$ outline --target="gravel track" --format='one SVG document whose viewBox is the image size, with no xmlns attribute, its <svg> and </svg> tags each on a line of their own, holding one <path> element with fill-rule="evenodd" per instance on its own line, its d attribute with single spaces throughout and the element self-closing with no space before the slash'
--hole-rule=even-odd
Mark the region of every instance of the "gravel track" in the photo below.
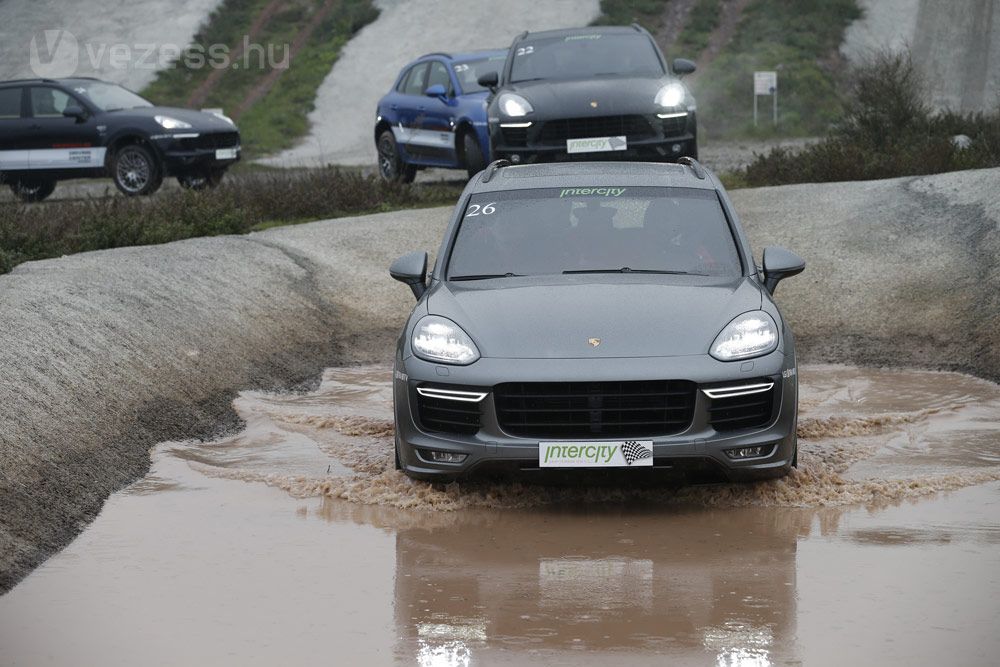
<svg viewBox="0 0 1000 667">
<path fill-rule="evenodd" d="M 158 246 L 108 250 L 25 264 L 0 279 L 0 375 L 0 508 L 0 592 L 10 587 L 31 568 L 66 543 L 98 512 L 108 494 L 144 473 L 149 465 L 147 449 L 159 441 L 210 435 L 235 423 L 230 401 L 241 389 L 295 387 L 329 365 L 388 360 L 397 329 L 413 302 L 407 289 L 387 277 L 388 262 L 408 249 L 436 249 L 450 209 L 433 208 L 317 222 L 238 237 L 197 239 Z M 871 182 L 791 186 L 735 191 L 732 196 L 758 253 L 765 244 L 782 244 L 805 256 L 808 272 L 782 285 L 777 295 L 797 334 L 803 361 L 834 361 L 965 370 L 995 380 L 1000 379 L 1000 194 L 995 187 L 1000 169 Z"/>
</svg>

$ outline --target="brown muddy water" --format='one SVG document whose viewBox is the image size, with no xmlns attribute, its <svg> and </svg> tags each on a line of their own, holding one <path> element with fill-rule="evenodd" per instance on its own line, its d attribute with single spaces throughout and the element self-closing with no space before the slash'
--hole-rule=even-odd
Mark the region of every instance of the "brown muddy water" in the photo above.
<svg viewBox="0 0 1000 667">
<path fill-rule="evenodd" d="M 702 664 L 752 666 L 795 664 L 999 664 L 1000 652 L 1000 386 L 957 374 L 808 365 L 801 369 L 800 469 L 784 480 L 753 485 L 715 485 L 674 489 L 538 487 L 506 482 L 434 486 L 408 480 L 391 469 L 391 383 L 387 368 L 330 369 L 318 390 L 308 394 L 243 394 L 235 403 L 247 430 L 215 443 L 171 442 L 153 449 L 150 475 L 110 498 L 99 517 L 70 545 L 0 599 L 0 665 L 408 664 L 442 666 L 509 664 Z"/>
</svg>

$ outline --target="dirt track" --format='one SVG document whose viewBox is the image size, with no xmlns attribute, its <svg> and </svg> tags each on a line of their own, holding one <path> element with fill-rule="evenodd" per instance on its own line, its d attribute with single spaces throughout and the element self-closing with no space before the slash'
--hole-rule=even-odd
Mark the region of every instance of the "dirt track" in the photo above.
<svg viewBox="0 0 1000 667">
<path fill-rule="evenodd" d="M 386 277 L 386 266 L 395 256 L 413 248 L 435 249 L 449 210 L 429 209 L 313 223 L 246 236 L 191 240 L 162 246 L 112 250 L 26 264 L 0 279 L 2 371 L 0 427 L 0 508 L 0 589 L 8 588 L 34 565 L 63 544 L 96 514 L 107 494 L 143 473 L 148 466 L 147 447 L 166 439 L 207 435 L 233 419 L 229 402 L 238 389 L 287 386 L 316 375 L 326 364 L 387 359 L 398 326 L 412 302 L 407 290 Z M 733 196 L 758 253 L 765 244 L 781 244 L 800 252 L 810 264 L 806 274 L 782 286 L 777 295 L 797 332 L 803 361 L 847 361 L 968 370 L 994 380 L 1000 378 L 1000 242 L 996 233 L 1000 218 L 999 169 L 918 178 L 847 184 L 806 185 L 738 191 Z"/>
</svg>

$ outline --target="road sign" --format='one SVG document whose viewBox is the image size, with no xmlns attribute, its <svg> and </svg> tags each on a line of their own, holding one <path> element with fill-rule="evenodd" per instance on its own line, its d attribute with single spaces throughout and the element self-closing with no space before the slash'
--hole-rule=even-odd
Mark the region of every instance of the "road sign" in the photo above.
<svg viewBox="0 0 1000 667">
<path fill-rule="evenodd" d="M 771 95 L 776 93 L 777 89 L 777 71 L 756 71 L 754 74 L 754 89 L 755 95 Z"/>
<path fill-rule="evenodd" d="M 758 96 L 763 95 L 768 95 L 772 96 L 773 124 L 777 125 L 777 71 L 754 71 L 754 98 L 753 105 L 754 125 L 757 126 L 758 112 Z"/>
</svg>

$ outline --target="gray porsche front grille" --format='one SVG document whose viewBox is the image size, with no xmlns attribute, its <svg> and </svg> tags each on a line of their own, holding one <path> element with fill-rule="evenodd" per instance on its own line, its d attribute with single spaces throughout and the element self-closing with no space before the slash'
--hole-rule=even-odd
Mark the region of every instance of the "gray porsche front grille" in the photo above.
<svg viewBox="0 0 1000 667">
<path fill-rule="evenodd" d="M 505 383 L 494 388 L 497 418 L 500 428 L 510 435 L 532 438 L 644 437 L 676 434 L 687 429 L 693 418 L 695 395 L 695 383 L 679 380 L 656 381 Z"/>
</svg>

